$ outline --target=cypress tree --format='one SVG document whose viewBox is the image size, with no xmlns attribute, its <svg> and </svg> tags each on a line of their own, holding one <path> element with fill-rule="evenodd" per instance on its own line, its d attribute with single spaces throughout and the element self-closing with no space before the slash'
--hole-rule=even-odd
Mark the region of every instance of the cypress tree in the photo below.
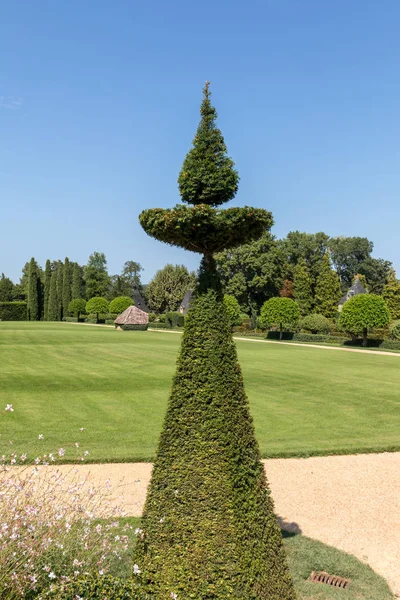
<svg viewBox="0 0 400 600">
<path fill-rule="evenodd" d="M 56 284 L 57 292 L 57 320 L 61 321 L 63 316 L 63 272 L 64 268 L 63 264 L 60 260 L 57 269 L 57 286 Z"/>
<path fill-rule="evenodd" d="M 84 296 L 82 288 L 82 277 L 81 268 L 78 263 L 74 262 L 72 268 L 72 274 L 71 295 L 71 299 L 83 298 Z"/>
<path fill-rule="evenodd" d="M 63 273 L 62 296 L 62 307 L 64 316 L 68 314 L 68 307 L 71 300 L 71 268 L 70 263 L 68 257 L 66 257 L 64 263 Z"/>
<path fill-rule="evenodd" d="M 50 285 L 49 297 L 48 306 L 47 321 L 56 321 L 58 316 L 57 299 L 57 271 L 58 270 L 54 269 L 51 274 Z"/>
<path fill-rule="evenodd" d="M 141 213 L 140 222 L 147 233 L 156 238 L 203 254 L 195 296 L 188 313 L 171 394 L 157 452 L 142 521 L 143 530 L 135 550 L 135 558 L 144 587 L 158 598 L 170 597 L 222 600 L 236 598 L 246 600 L 293 600 L 295 596 L 285 557 L 280 533 L 259 452 L 226 308 L 213 254 L 257 239 L 272 226 L 272 215 L 264 209 L 246 208 L 213 209 L 231 196 L 233 175 L 226 171 L 226 161 L 221 150 L 221 169 L 219 197 L 215 192 L 206 197 L 209 203 L 190 207 L 179 205 L 173 209 L 149 209 Z M 202 123 L 198 130 L 196 163 L 192 168 L 199 178 L 199 189 L 207 189 L 208 136 L 209 94 L 207 83 L 202 106 Z"/>
<path fill-rule="evenodd" d="M 299 306 L 301 316 L 305 316 L 310 313 L 313 307 L 312 286 L 312 282 L 309 270 L 304 259 L 300 259 L 295 268 L 293 285 L 294 297 Z"/>
<path fill-rule="evenodd" d="M 38 267 L 36 262 L 33 256 L 29 264 L 28 277 L 28 320 L 33 321 L 40 320 L 40 280 L 38 272 Z"/>
<path fill-rule="evenodd" d="M 392 319 L 400 319 L 400 281 L 396 278 L 396 274 L 394 269 L 390 269 L 388 280 L 383 289 L 383 297 L 389 309 Z"/>
<path fill-rule="evenodd" d="M 327 252 L 320 264 L 320 271 L 316 281 L 315 298 L 315 308 L 316 312 L 323 315 L 328 318 L 335 317 L 338 311 L 338 304 L 342 295 L 340 280 L 336 272 L 332 270 L 329 254 Z"/>
<path fill-rule="evenodd" d="M 48 315 L 49 300 L 50 290 L 50 285 L 52 272 L 51 267 L 51 263 L 49 259 L 47 259 L 45 268 L 44 291 L 44 314 L 43 316 L 45 321 L 49 320 Z"/>
</svg>

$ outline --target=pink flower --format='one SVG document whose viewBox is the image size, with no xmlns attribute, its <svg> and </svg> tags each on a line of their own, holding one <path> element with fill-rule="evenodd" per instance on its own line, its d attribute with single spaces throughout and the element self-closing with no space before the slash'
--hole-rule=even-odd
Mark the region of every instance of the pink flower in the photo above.
<svg viewBox="0 0 400 600">
<path fill-rule="evenodd" d="M 13 406 L 12 404 L 7 404 L 5 410 L 6 411 L 14 412 L 12 411 L 14 411 Z"/>
</svg>

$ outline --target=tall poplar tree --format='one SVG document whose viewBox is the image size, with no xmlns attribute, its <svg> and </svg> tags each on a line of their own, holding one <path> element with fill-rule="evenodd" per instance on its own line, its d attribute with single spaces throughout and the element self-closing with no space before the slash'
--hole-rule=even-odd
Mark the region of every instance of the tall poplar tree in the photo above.
<svg viewBox="0 0 400 600">
<path fill-rule="evenodd" d="M 299 306 L 301 316 L 305 316 L 310 313 L 313 307 L 312 286 L 312 282 L 309 270 L 304 259 L 300 259 L 294 271 L 293 290 L 295 300 Z"/>
<path fill-rule="evenodd" d="M 36 321 L 40 320 L 40 288 L 41 284 L 39 275 L 38 270 L 38 266 L 33 256 L 29 264 L 28 277 L 28 320 L 32 321 Z"/>
<path fill-rule="evenodd" d="M 69 259 L 66 256 L 64 263 L 63 274 L 62 297 L 62 306 L 63 314 L 65 317 L 68 313 L 68 307 L 71 300 L 71 268 Z"/>
<path fill-rule="evenodd" d="M 389 275 L 388 280 L 386 284 L 383 289 L 383 297 L 389 309 L 392 319 L 400 319 L 400 281 L 396 277 L 395 269 L 391 269 Z"/>
<path fill-rule="evenodd" d="M 332 269 L 329 255 L 327 252 L 320 264 L 320 272 L 317 278 L 315 292 L 315 311 L 329 318 L 335 317 L 338 311 L 338 304 L 342 295 L 340 280 L 336 272 Z"/>
<path fill-rule="evenodd" d="M 50 282 L 49 299 L 48 304 L 47 321 L 56 321 L 58 317 L 57 296 L 57 270 L 56 268 L 52 270 Z"/>
<path fill-rule="evenodd" d="M 57 269 L 57 320 L 61 321 L 63 316 L 63 276 L 64 264 L 60 260 Z"/>
<path fill-rule="evenodd" d="M 51 263 L 50 259 L 47 259 L 45 268 L 44 285 L 44 313 L 43 317 L 45 321 L 49 320 L 48 317 L 49 298 L 50 292 L 50 285 L 52 272 L 51 267 Z"/>
<path fill-rule="evenodd" d="M 84 298 L 83 289 L 82 269 L 78 263 L 74 261 L 72 268 L 72 274 L 71 295 L 71 299 Z"/>
</svg>

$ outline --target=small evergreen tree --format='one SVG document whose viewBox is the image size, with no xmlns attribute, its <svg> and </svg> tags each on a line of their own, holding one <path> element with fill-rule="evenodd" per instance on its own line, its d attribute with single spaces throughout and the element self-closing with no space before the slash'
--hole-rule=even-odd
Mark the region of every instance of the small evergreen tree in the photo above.
<svg viewBox="0 0 400 600">
<path fill-rule="evenodd" d="M 304 316 L 310 313 L 313 307 L 312 287 L 312 283 L 309 270 L 304 259 L 300 259 L 296 267 L 295 267 L 293 284 L 294 298 L 299 306 L 301 316 Z"/>
<path fill-rule="evenodd" d="M 84 297 L 83 288 L 83 284 L 82 269 L 78 263 L 74 262 L 72 268 L 72 274 L 71 295 L 71 299 L 75 299 Z"/>
<path fill-rule="evenodd" d="M 56 321 L 58 318 L 57 290 L 57 269 L 53 269 L 51 274 L 50 285 L 48 306 L 47 319 L 49 321 Z"/>
<path fill-rule="evenodd" d="M 7 278 L 3 272 L 0 279 L 0 302 L 11 302 L 14 298 L 14 285 L 11 279 Z"/>
<path fill-rule="evenodd" d="M 340 280 L 336 272 L 332 270 L 329 255 L 327 252 L 320 264 L 320 271 L 316 281 L 315 296 L 315 310 L 322 315 L 328 318 L 332 318 L 335 317 L 338 311 L 338 304 L 342 295 Z"/>
<path fill-rule="evenodd" d="M 40 278 L 38 272 L 38 267 L 36 262 L 33 256 L 29 264 L 28 279 L 28 320 L 32 321 L 36 321 L 40 320 Z"/>
<path fill-rule="evenodd" d="M 363 334 L 363 346 L 367 346 L 368 342 L 368 329 L 376 327 L 384 327 L 390 322 L 390 312 L 382 297 L 371 294 L 360 294 L 345 302 L 340 313 L 339 321 L 339 325 L 343 330 L 355 335 Z"/>
<path fill-rule="evenodd" d="M 51 263 L 49 259 L 47 259 L 45 268 L 44 291 L 44 319 L 45 321 L 49 320 L 48 316 L 49 308 L 49 304 L 50 288 L 52 271 L 51 268 Z"/>
<path fill-rule="evenodd" d="M 235 326 L 241 325 L 242 322 L 240 306 L 239 303 L 235 297 L 231 295 L 225 294 L 223 298 L 227 313 L 229 321 L 232 327 Z"/>
<path fill-rule="evenodd" d="M 274 297 L 265 302 L 261 309 L 259 320 L 259 323 L 262 328 L 266 328 L 272 325 L 275 325 L 279 327 L 280 333 L 279 339 L 282 340 L 283 334 L 283 329 L 288 330 L 292 329 L 296 326 L 300 316 L 300 310 L 298 304 L 290 298 L 282 297 Z"/>
<path fill-rule="evenodd" d="M 64 265 L 60 260 L 57 267 L 57 287 L 56 285 L 57 291 L 57 320 L 62 322 L 63 314 L 63 275 Z"/>
<path fill-rule="evenodd" d="M 173 209 L 149 209 L 140 214 L 140 223 L 148 234 L 165 242 L 203 254 L 195 295 L 185 321 L 181 350 L 152 474 L 142 521 L 143 532 L 135 548 L 135 561 L 141 571 L 140 579 L 155 598 L 174 596 L 199 600 L 226 600 L 236 598 L 246 600 L 294 600 L 295 593 L 286 561 L 280 533 L 260 456 L 223 296 L 222 289 L 213 254 L 259 238 L 272 226 L 272 215 L 265 210 L 248 207 L 217 210 L 213 208 L 232 198 L 236 190 L 238 177 L 231 162 L 213 159 L 217 149 L 212 136 L 205 135 L 214 125 L 215 111 L 211 110 L 208 85 L 205 90 L 201 113 L 202 119 L 195 141 L 195 152 L 189 153 L 180 177 L 181 198 L 195 206 L 179 205 Z M 206 180 L 210 172 L 210 185 Z"/>
<path fill-rule="evenodd" d="M 71 268 L 70 263 L 68 257 L 66 257 L 64 262 L 63 275 L 62 298 L 62 304 L 63 314 L 65 317 L 68 313 L 68 307 L 71 300 Z"/>
<path fill-rule="evenodd" d="M 400 319 L 400 281 L 396 278 L 396 274 L 393 268 L 390 270 L 388 281 L 384 287 L 383 292 L 383 297 L 389 309 L 391 316 L 392 320 Z"/>
</svg>

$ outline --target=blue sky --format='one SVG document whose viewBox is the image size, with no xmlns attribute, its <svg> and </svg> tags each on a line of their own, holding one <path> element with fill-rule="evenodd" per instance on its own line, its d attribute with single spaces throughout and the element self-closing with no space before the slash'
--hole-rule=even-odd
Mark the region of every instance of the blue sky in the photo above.
<svg viewBox="0 0 400 600">
<path fill-rule="evenodd" d="M 246 0 L 183 0 L 45 1 L 17 0 L 2 4 L 0 11 L 0 203 L 1 207 L 0 270 L 17 281 L 24 263 L 34 255 L 39 262 L 66 257 L 83 264 L 94 250 L 106 253 L 110 273 L 119 273 L 125 260 L 136 260 L 144 266 L 144 282 L 169 261 L 197 268 L 198 256 L 168 247 L 146 236 L 138 224 L 137 216 L 143 208 L 172 206 L 179 201 L 176 179 L 198 123 L 202 86 L 209 78 L 221 129 L 241 177 L 239 193 L 233 202 L 271 209 L 275 219 L 274 234 L 280 237 L 292 230 L 366 236 L 375 242 L 374 256 L 392 260 L 400 272 L 399 222 L 400 218 L 400 35 L 400 2 L 396 0 Z"/>
</svg>

